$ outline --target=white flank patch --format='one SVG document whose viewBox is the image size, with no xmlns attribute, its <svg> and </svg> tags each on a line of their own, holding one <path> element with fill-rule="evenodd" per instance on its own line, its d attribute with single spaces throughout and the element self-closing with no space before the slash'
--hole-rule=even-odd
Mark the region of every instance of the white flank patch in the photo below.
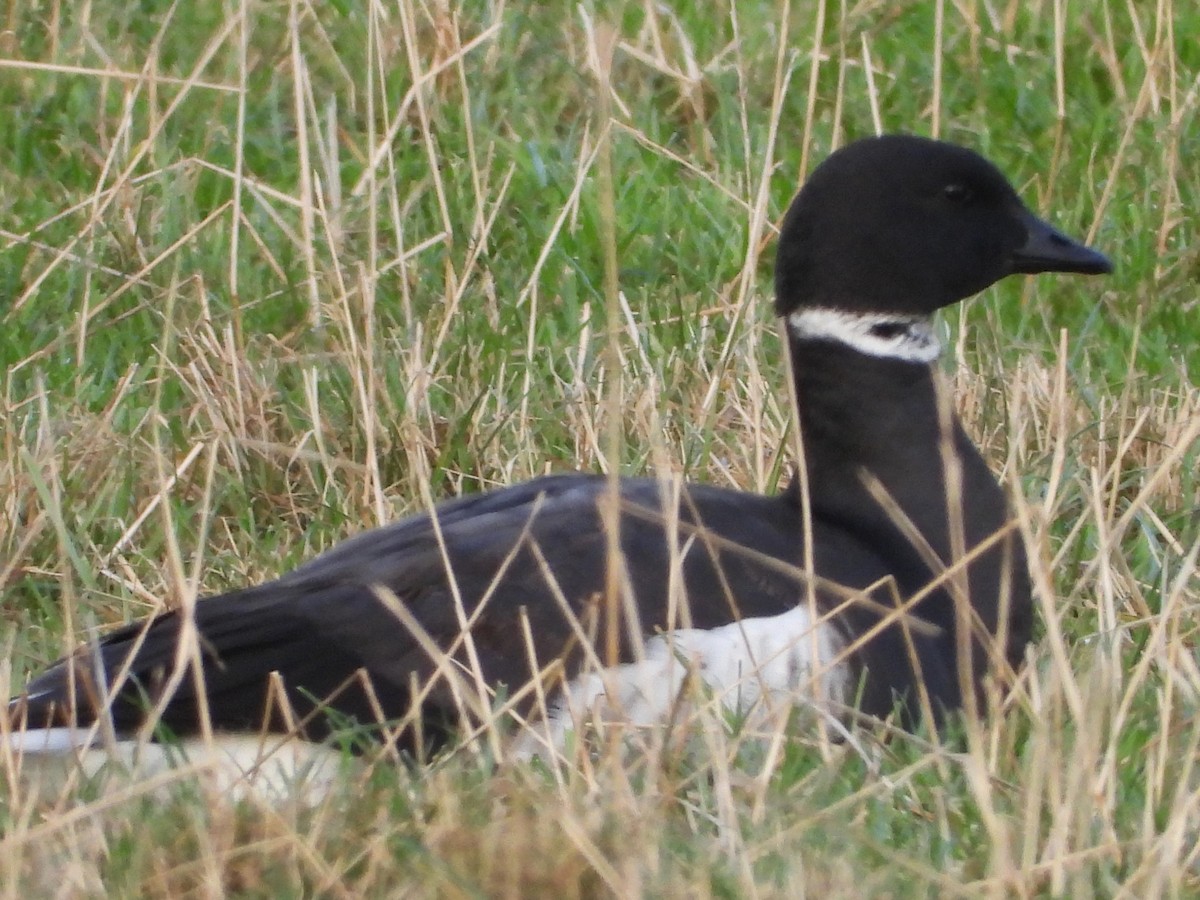
<svg viewBox="0 0 1200 900">
<path fill-rule="evenodd" d="M 315 805 L 332 788 L 345 756 L 328 746 L 273 735 L 245 734 L 216 734 L 210 742 L 196 737 L 168 745 L 130 740 L 105 741 L 91 728 L 56 727 L 12 732 L 0 744 L 0 755 L 10 758 L 23 783 L 45 794 L 59 791 L 73 773 L 89 780 L 102 775 L 125 778 L 125 782 L 161 781 L 163 787 L 195 776 L 208 788 L 234 799 L 252 798 L 274 804 L 295 800 Z"/>
<path fill-rule="evenodd" d="M 802 339 L 820 339 L 838 342 L 867 355 L 916 363 L 930 364 L 937 359 L 942 349 L 929 317 L 878 313 L 853 313 L 827 308 L 808 308 L 795 311 L 788 316 L 788 325 L 794 337 Z"/>
<path fill-rule="evenodd" d="M 815 623 L 807 607 L 797 607 L 778 616 L 750 618 L 712 629 L 681 629 L 647 639 L 642 661 L 582 674 L 569 682 L 549 706 L 546 721 L 531 723 L 530 730 L 519 735 L 512 749 L 518 759 L 538 755 L 548 746 L 561 750 L 567 734 L 589 721 L 617 721 L 636 726 L 647 726 L 662 722 L 675 707 L 690 678 L 697 678 L 718 702 L 732 711 L 746 712 L 764 703 L 786 708 L 805 704 L 818 707 L 847 702 L 853 680 L 846 660 L 835 663 L 845 643 L 835 626 L 826 620 Z"/>
</svg>

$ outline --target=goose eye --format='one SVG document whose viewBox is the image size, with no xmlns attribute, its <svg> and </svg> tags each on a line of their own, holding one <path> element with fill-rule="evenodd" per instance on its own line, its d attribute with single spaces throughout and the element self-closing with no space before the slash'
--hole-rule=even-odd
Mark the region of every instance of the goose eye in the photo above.
<svg viewBox="0 0 1200 900">
<path fill-rule="evenodd" d="M 962 183 L 955 182 L 947 185 L 943 188 L 943 195 L 950 201 L 957 204 L 966 204 L 971 202 L 974 197 L 974 193 L 969 187 Z"/>
</svg>

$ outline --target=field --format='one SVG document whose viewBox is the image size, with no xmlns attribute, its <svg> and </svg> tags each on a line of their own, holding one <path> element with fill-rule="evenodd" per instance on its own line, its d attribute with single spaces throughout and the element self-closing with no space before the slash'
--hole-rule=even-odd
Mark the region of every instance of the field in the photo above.
<svg viewBox="0 0 1200 900">
<path fill-rule="evenodd" d="M 467 0 L 156 3 L 12 0 L 0 28 L 0 588 L 0 687 L 11 694 L 37 669 L 112 625 L 282 572 L 347 536 L 448 498 L 554 471 L 667 472 L 762 492 L 779 488 L 792 459 L 785 361 L 769 305 L 775 225 L 804 175 L 834 147 L 878 131 L 908 131 L 962 142 L 995 160 L 1034 209 L 1114 258 L 1113 276 L 1010 279 L 941 319 L 952 348 L 943 362 L 968 428 L 1010 488 L 1030 546 L 1040 614 L 1025 676 L 1007 712 L 947 740 L 863 728 L 839 743 L 794 722 L 764 734 L 710 712 L 630 749 L 615 744 L 550 765 L 504 762 L 477 741 L 418 768 L 386 758 L 353 765 L 320 802 L 239 800 L 187 772 L 154 784 L 85 778 L 49 794 L 31 790 L 0 753 L 0 884 L 5 896 L 635 897 L 1200 896 L 1200 393 L 1189 374 L 1200 370 L 1200 7 L 1177 0 L 879 2 L 543 3 Z"/>
</svg>

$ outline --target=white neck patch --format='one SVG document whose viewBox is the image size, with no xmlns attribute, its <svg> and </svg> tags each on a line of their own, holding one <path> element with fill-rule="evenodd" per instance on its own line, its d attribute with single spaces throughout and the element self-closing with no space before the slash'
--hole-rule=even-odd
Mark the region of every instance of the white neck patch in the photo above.
<svg viewBox="0 0 1200 900">
<path fill-rule="evenodd" d="M 934 331 L 931 318 L 927 316 L 879 313 L 853 313 L 827 308 L 804 308 L 791 313 L 787 319 L 790 332 L 795 338 L 828 340 L 843 344 L 866 355 L 928 365 L 937 359 L 941 351 L 941 345 Z"/>
</svg>

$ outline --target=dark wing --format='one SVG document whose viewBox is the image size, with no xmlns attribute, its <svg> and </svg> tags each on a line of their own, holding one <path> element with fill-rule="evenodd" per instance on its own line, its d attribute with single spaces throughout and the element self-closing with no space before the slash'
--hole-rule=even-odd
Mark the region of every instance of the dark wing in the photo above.
<svg viewBox="0 0 1200 900">
<path fill-rule="evenodd" d="M 471 635 L 485 647 L 485 661 L 492 683 L 512 677 L 518 616 L 510 598 L 519 595 L 536 608 L 539 599 L 528 592 L 533 573 L 511 565 L 530 526 L 545 511 L 554 519 L 564 547 L 592 541 L 595 479 L 561 475 L 444 504 L 431 515 L 420 515 L 359 535 L 273 582 L 197 601 L 193 612 L 203 673 L 203 692 L 189 670 L 173 684 L 185 617 L 176 611 L 124 627 L 51 667 L 29 684 L 10 714 L 32 727 L 91 722 L 106 704 L 117 734 L 136 730 L 169 687 L 170 697 L 157 722 L 176 734 L 195 734 L 204 716 L 219 730 L 298 730 L 317 739 L 353 719 L 363 723 L 400 719 L 413 709 L 412 684 L 425 686 L 442 665 L 443 676 L 420 698 L 428 727 L 458 718 L 449 673 L 432 648 L 462 648 L 458 595 L 466 612 L 486 603 L 490 614 Z M 410 613 L 420 637 L 396 612 L 397 604 Z M 500 591 L 488 590 L 499 572 L 508 571 Z M 553 646 L 556 637 L 546 634 L 542 645 Z M 492 623 L 507 619 L 501 630 Z"/>
</svg>

